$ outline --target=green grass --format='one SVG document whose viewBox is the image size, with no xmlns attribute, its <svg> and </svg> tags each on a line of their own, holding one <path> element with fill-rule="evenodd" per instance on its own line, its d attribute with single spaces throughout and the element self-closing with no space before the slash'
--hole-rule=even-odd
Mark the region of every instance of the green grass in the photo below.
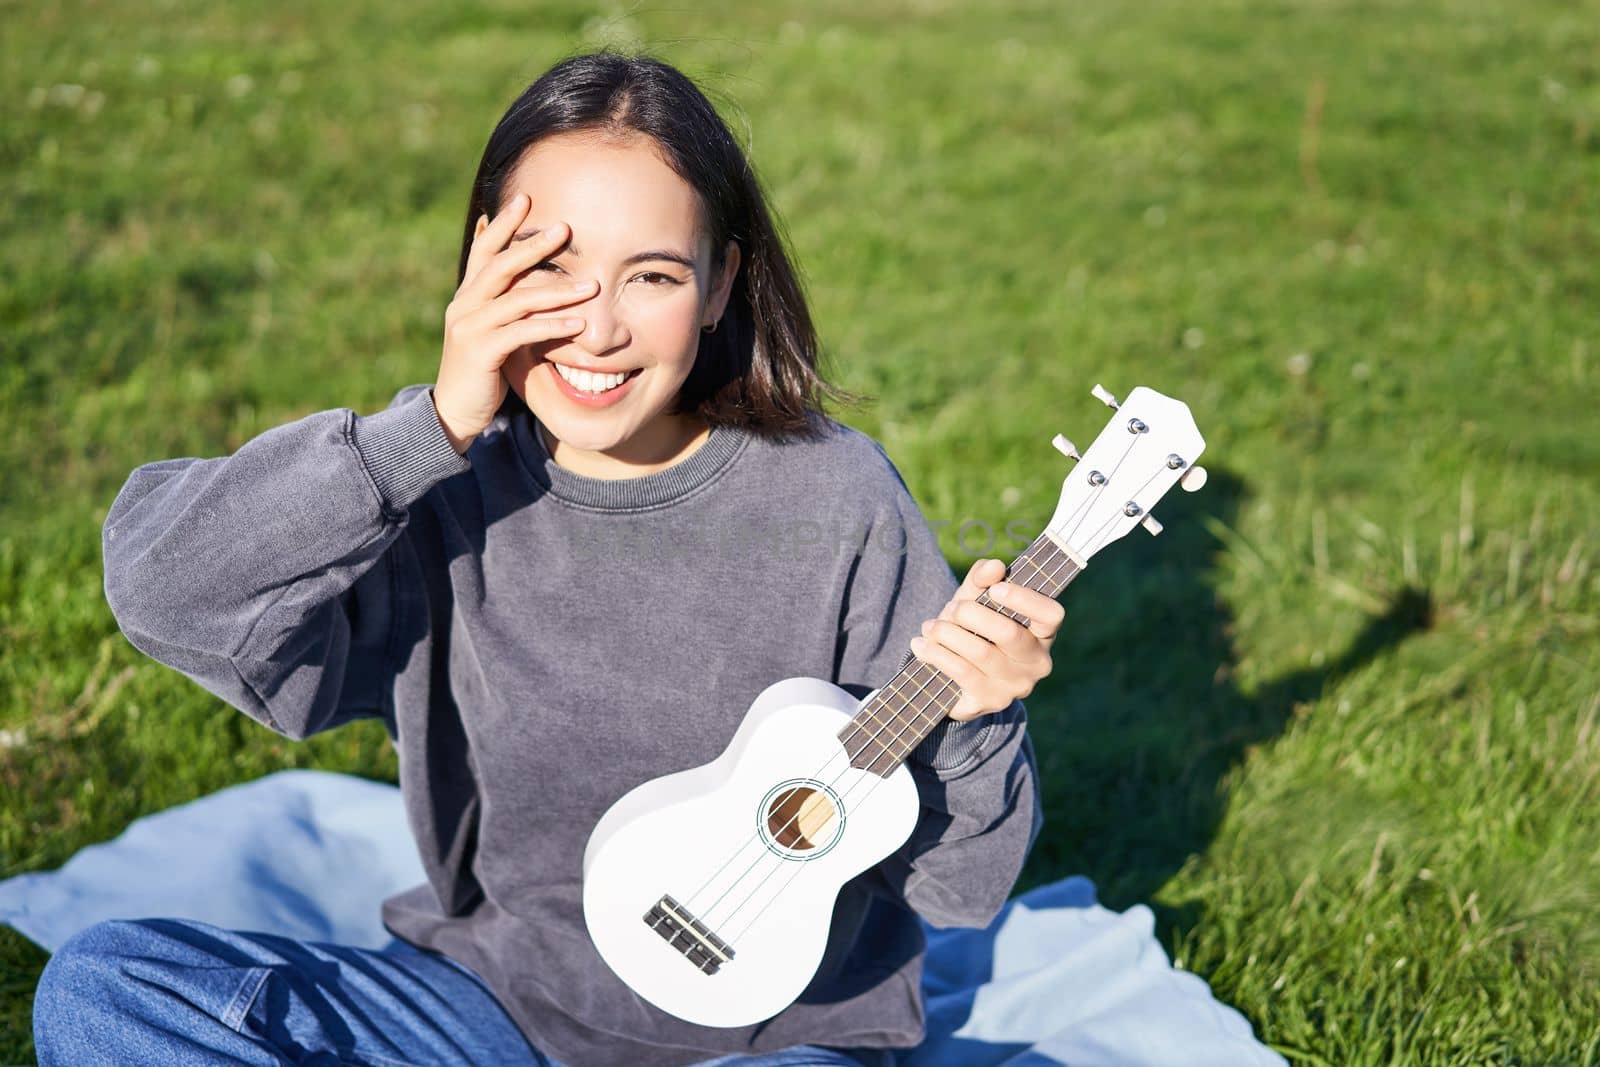
<svg viewBox="0 0 1600 1067">
<path fill-rule="evenodd" d="M 469 182 L 490 126 L 524 84 L 569 50 L 606 41 L 647 46 L 701 79 L 748 146 L 786 224 L 839 382 L 880 398 L 842 417 L 885 442 L 931 521 L 1046 519 L 1066 470 L 1048 443 L 1057 431 L 1086 443 L 1106 417 L 1087 387 L 1147 384 L 1187 400 L 1208 438 L 1212 485 L 1159 508 L 1168 533 L 1113 545 L 1070 590 L 1055 674 L 1029 701 L 1047 792 L 1048 825 L 1020 886 L 1084 872 L 1109 906 L 1152 905 L 1167 948 L 1297 1064 L 1594 1064 L 1600 1061 L 1600 534 L 1600 329 L 1600 6 L 1556 2 L 892 3 L 637 5 L 458 3 L 410 13 L 379 3 L 208 5 L 172 0 L 160 9 L 74 4 L 9 9 L 0 54 L 0 667 L 0 876 L 53 867 L 139 816 L 288 765 L 395 778 L 382 727 L 365 722 L 298 744 L 277 737 L 127 645 L 103 601 L 98 535 L 107 507 L 132 467 L 164 457 L 225 454 L 270 426 L 331 406 L 377 411 L 401 384 L 433 380 Z M 30 1001 L 44 952 L 0 930 L 0 1063 L 31 1058 Z M 942 540 L 959 573 L 973 556 L 949 529 Z"/>
</svg>

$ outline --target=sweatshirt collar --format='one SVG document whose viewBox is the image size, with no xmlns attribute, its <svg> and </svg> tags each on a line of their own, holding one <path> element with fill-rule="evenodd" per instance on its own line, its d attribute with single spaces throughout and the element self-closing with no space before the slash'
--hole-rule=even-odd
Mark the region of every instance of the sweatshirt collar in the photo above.
<svg viewBox="0 0 1600 1067">
<path fill-rule="evenodd" d="M 670 467 L 637 478 L 603 479 L 579 474 L 561 466 L 551 458 L 534 426 L 536 421 L 531 411 L 523 410 L 510 419 L 513 438 L 521 460 L 534 480 L 556 497 L 575 505 L 602 510 L 637 510 L 669 504 L 713 479 L 741 453 L 753 435 L 746 428 L 715 424 L 702 444 L 689 456 Z"/>
</svg>

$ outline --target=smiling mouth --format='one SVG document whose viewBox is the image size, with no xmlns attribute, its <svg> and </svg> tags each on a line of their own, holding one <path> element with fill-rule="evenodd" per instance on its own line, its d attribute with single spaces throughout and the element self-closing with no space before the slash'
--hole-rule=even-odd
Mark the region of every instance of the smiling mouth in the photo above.
<svg viewBox="0 0 1600 1067">
<path fill-rule="evenodd" d="M 557 374 L 576 390 L 591 395 L 601 395 L 615 389 L 641 372 L 643 368 L 635 368 L 631 370 L 600 374 L 571 368 L 558 362 L 551 360 L 551 364 Z"/>
</svg>

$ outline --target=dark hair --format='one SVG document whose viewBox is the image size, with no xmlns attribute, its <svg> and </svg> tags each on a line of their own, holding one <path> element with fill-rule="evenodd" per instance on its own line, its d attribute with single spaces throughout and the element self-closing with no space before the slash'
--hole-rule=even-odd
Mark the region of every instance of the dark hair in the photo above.
<svg viewBox="0 0 1600 1067">
<path fill-rule="evenodd" d="M 609 49 L 564 59 L 538 78 L 512 103 L 493 130 L 481 158 L 468 207 L 457 281 L 463 280 L 479 215 L 496 216 L 504 199 L 506 181 L 528 149 L 547 135 L 581 131 L 612 138 L 642 133 L 655 141 L 668 165 L 699 194 L 702 221 L 711 239 L 714 275 L 723 267 L 727 241 L 738 241 L 741 259 L 724 315 L 713 333 L 701 333 L 696 361 L 677 398 L 673 413 L 696 414 L 710 425 L 737 425 L 771 438 L 815 437 L 821 430 L 810 414 L 823 414 L 825 400 L 854 404 L 865 398 L 827 383 L 818 372 L 819 345 L 802 290 L 771 217 L 760 182 L 725 123 L 691 80 L 671 65 L 649 56 L 628 56 Z M 522 399 L 510 390 L 500 412 L 513 416 L 528 411 Z"/>
</svg>

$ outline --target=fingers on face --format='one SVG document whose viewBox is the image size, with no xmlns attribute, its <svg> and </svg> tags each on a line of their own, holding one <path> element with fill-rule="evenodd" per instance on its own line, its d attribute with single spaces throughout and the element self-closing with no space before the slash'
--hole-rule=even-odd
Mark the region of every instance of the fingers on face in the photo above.
<svg viewBox="0 0 1600 1067">
<path fill-rule="evenodd" d="M 483 272 L 486 280 L 495 287 L 496 292 L 504 292 L 517 277 L 549 256 L 567 242 L 568 230 L 565 223 L 558 221 L 541 228 L 538 233 L 496 253 L 494 259 Z"/>
<path fill-rule="evenodd" d="M 528 216 L 531 205 L 526 196 L 519 195 L 489 223 L 480 226 L 469 254 L 468 274 L 471 284 L 491 286 L 495 294 L 504 291 L 515 277 L 562 246 L 569 237 L 569 227 L 559 219 L 541 228 L 538 233 L 514 244 L 510 241 L 517 228 Z"/>
<path fill-rule="evenodd" d="M 543 285 L 512 289 L 484 301 L 468 318 L 480 328 L 498 328 L 514 324 L 543 323 L 551 325 L 554 332 L 538 335 L 537 340 L 577 332 L 584 324 L 580 309 L 572 306 L 592 297 L 592 287 L 576 290 L 564 285 Z"/>
<path fill-rule="evenodd" d="M 594 294 L 594 282 L 586 280 L 575 284 L 565 279 L 557 281 L 554 275 L 548 283 L 510 289 L 492 302 L 500 306 L 494 318 L 498 325 L 531 315 L 563 308 L 589 299 Z"/>
<path fill-rule="evenodd" d="M 506 245 L 531 205 L 527 197 L 519 194 L 487 224 L 481 222 L 475 234 L 468 260 L 467 274 L 468 278 L 475 278 L 492 256 Z"/>
<path fill-rule="evenodd" d="M 522 344 L 533 344 L 575 334 L 584 329 L 585 321 L 580 317 L 531 317 L 509 325 L 517 340 Z"/>
</svg>

